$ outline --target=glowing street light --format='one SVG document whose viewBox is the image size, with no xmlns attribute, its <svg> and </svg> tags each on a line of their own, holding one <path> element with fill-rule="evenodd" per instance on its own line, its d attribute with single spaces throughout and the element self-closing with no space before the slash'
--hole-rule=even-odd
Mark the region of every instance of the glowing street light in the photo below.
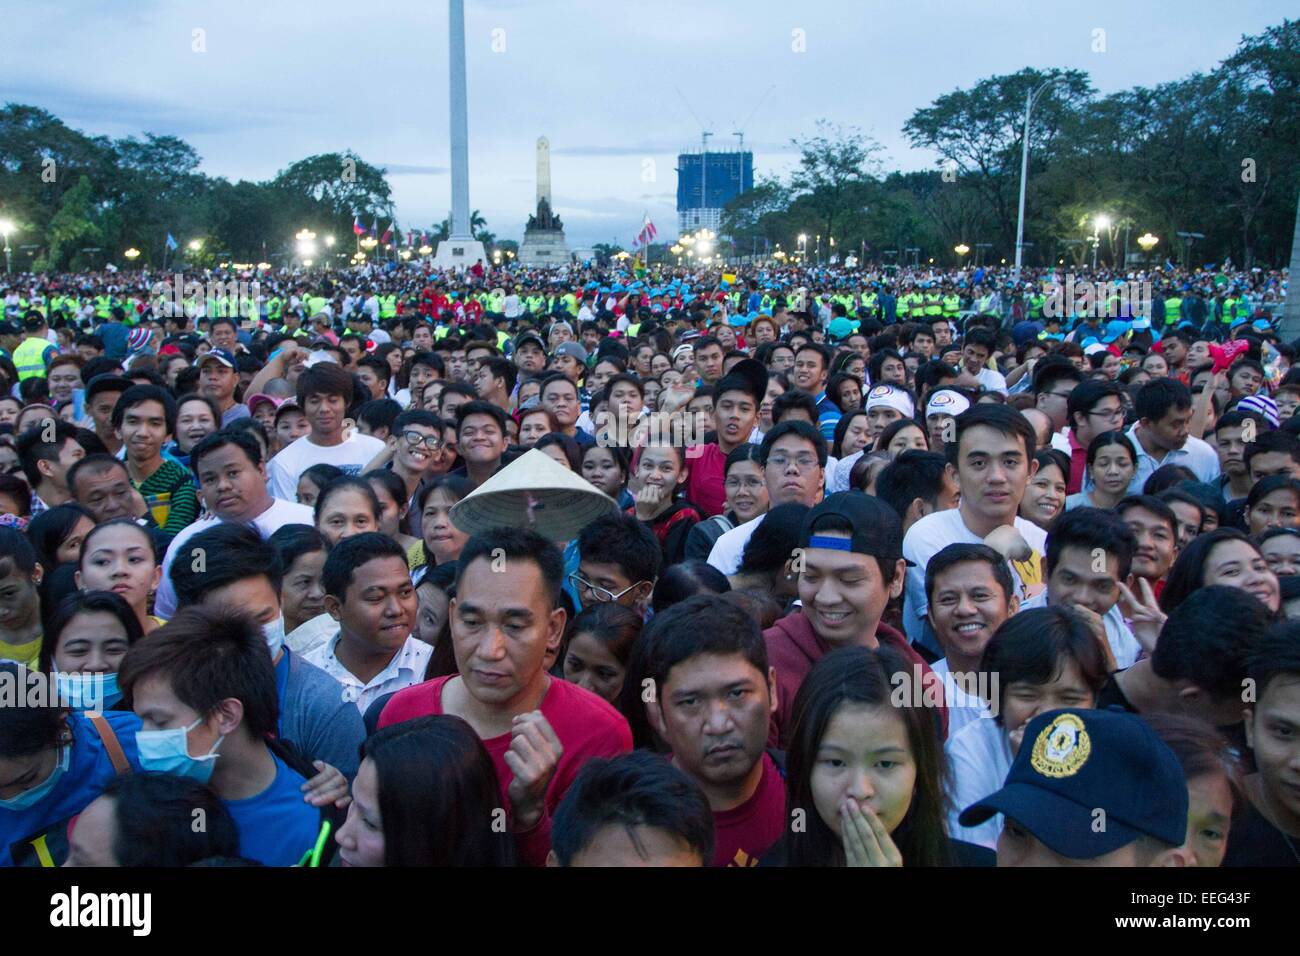
<svg viewBox="0 0 1300 956">
<path fill-rule="evenodd" d="M 970 247 L 964 243 L 960 243 L 954 247 L 954 251 L 960 258 L 965 256 L 970 252 Z"/>
<path fill-rule="evenodd" d="M 138 258 L 141 253 L 138 249 L 132 247 L 125 250 L 124 255 L 127 259 L 133 263 Z"/>
<path fill-rule="evenodd" d="M 6 268 L 6 272 L 11 271 L 11 248 L 9 240 L 10 234 L 17 230 L 14 224 L 11 220 L 3 219 L 0 222 L 0 236 L 3 236 Z"/>
<path fill-rule="evenodd" d="M 1159 238 L 1149 232 L 1137 238 L 1137 242 L 1144 252 L 1148 253 L 1159 243 Z"/>
<path fill-rule="evenodd" d="M 432 253 L 433 249 L 429 244 L 425 243 L 419 247 L 418 251 L 421 256 L 427 256 Z"/>
<path fill-rule="evenodd" d="M 324 237 L 324 244 L 328 247 L 333 247 L 335 243 L 335 237 L 332 235 L 328 235 Z"/>
<path fill-rule="evenodd" d="M 193 239 L 187 245 L 188 249 L 193 252 L 198 252 L 202 247 L 203 243 L 201 239 Z"/>
</svg>

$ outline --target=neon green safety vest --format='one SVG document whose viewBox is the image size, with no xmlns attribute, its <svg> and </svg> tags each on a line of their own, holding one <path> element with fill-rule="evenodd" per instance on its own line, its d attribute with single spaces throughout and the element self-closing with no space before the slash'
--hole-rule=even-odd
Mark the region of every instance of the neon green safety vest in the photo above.
<svg viewBox="0 0 1300 956">
<path fill-rule="evenodd" d="M 13 360 L 20 381 L 35 377 L 45 377 L 47 371 L 43 356 L 44 352 L 51 347 L 52 343 L 47 339 L 40 337 L 30 337 L 23 340 L 14 351 Z"/>
<path fill-rule="evenodd" d="M 1173 297 L 1165 299 L 1165 321 L 1167 325 L 1174 325 L 1181 319 L 1181 313 L 1182 301 L 1180 297 Z"/>
<path fill-rule="evenodd" d="M 957 295 L 949 295 L 942 298 L 942 314 L 947 317 L 957 317 L 960 312 L 960 297 Z"/>
<path fill-rule="evenodd" d="M 396 314 L 396 295 L 388 295 L 380 298 L 380 314 L 382 318 L 393 318 Z"/>
</svg>

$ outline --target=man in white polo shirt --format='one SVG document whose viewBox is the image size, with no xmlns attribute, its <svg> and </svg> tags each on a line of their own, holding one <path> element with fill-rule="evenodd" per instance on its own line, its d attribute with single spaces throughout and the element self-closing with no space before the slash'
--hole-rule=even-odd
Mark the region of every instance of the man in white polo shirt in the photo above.
<svg viewBox="0 0 1300 956">
<path fill-rule="evenodd" d="M 1007 395 L 1008 389 L 1005 377 L 994 368 L 989 367 L 988 362 L 996 347 L 996 337 L 992 331 L 983 327 L 974 327 L 969 330 L 963 338 L 962 357 L 964 371 L 976 378 L 981 386 L 987 391 L 996 391 Z"/>
<path fill-rule="evenodd" d="M 1136 471 L 1129 487 L 1129 494 L 1141 494 L 1146 481 L 1157 468 L 1167 464 L 1176 464 L 1189 468 L 1202 483 L 1214 483 L 1220 474 L 1218 454 L 1208 443 L 1189 434 L 1189 427 L 1192 414 L 1192 397 L 1188 387 L 1175 379 L 1159 378 L 1150 381 L 1141 388 L 1134 402 L 1139 420 L 1127 433 L 1137 451 L 1138 458 Z"/>
</svg>

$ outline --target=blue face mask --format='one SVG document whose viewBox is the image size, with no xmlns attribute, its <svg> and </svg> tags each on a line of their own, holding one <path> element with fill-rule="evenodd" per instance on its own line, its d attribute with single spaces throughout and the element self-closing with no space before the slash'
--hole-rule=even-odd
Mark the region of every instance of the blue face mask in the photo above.
<svg viewBox="0 0 1300 956">
<path fill-rule="evenodd" d="M 209 752 L 201 757 L 191 757 L 188 751 L 188 733 L 204 721 L 200 718 L 187 727 L 152 731 L 138 731 L 136 735 L 137 748 L 141 765 L 145 770 L 174 774 L 204 783 L 210 780 L 218 754 L 216 752 L 225 735 L 220 736 Z"/>
<path fill-rule="evenodd" d="M 83 711 L 87 710 L 104 711 L 120 701 L 122 693 L 118 686 L 118 676 L 115 672 L 110 674 L 94 673 L 69 673 L 57 672 L 56 677 L 57 690 L 61 701 L 66 701 L 68 706 L 75 710 Z"/>
<path fill-rule="evenodd" d="M 71 746 L 63 746 L 52 771 L 45 781 L 13 798 L 0 800 L 0 809 L 19 811 L 33 807 L 46 797 L 54 788 L 63 776 L 70 764 Z"/>
</svg>

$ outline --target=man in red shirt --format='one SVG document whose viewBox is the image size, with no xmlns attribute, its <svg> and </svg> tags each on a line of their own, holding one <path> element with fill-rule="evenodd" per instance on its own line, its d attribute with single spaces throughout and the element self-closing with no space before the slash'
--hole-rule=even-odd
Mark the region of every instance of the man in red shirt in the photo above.
<svg viewBox="0 0 1300 956">
<path fill-rule="evenodd" d="M 493 761 L 523 862 L 542 866 L 550 849 L 551 816 L 584 762 L 592 756 L 608 757 L 631 750 L 632 740 L 628 722 L 604 700 L 574 684 L 550 677 L 543 666 L 548 654 L 558 652 L 567 616 L 560 603 L 565 561 L 555 545 L 530 530 L 500 528 L 471 538 L 461 554 L 454 598 L 449 607 L 451 638 L 459 672 L 404 689 L 383 703 L 378 719 L 379 728 L 432 713 L 462 717 L 478 734 Z"/>
<path fill-rule="evenodd" d="M 687 483 L 687 499 L 698 507 L 705 518 L 724 513 L 726 498 L 724 483 L 726 458 L 740 445 L 747 443 L 757 422 L 759 406 L 763 400 L 767 386 L 767 372 L 761 363 L 750 358 L 738 363 L 720 379 L 714 389 L 713 426 L 716 432 L 716 441 L 687 448 L 687 457 L 691 468 Z"/>
<path fill-rule="evenodd" d="M 1110 431 L 1122 431 L 1124 426 L 1124 412 L 1121 396 L 1123 387 L 1115 382 L 1090 379 L 1075 387 L 1071 392 L 1068 401 L 1068 412 L 1071 426 L 1067 434 L 1071 459 L 1071 472 L 1067 484 L 1067 493 L 1074 494 L 1083 490 L 1088 446 L 1097 435 Z"/>
<path fill-rule="evenodd" d="M 876 498 L 855 491 L 836 493 L 811 509 L 805 517 L 795 555 L 800 572 L 797 590 L 803 607 L 778 621 L 763 634 L 776 679 L 776 697 L 768 744 L 784 746 L 789 739 L 792 705 L 801 682 L 817 661 L 839 647 L 858 645 L 874 649 L 889 643 L 910 660 L 925 692 L 935 679 L 929 667 L 903 635 L 880 620 L 890 599 L 901 595 L 905 579 L 901 524 L 893 509 Z M 942 727 L 946 735 L 947 711 L 943 704 L 938 708 Z"/>
<path fill-rule="evenodd" d="M 783 835 L 785 823 L 785 789 L 781 771 L 765 747 L 768 724 L 775 705 L 775 675 L 768 665 L 766 646 L 756 620 L 723 596 L 700 594 L 674 605 L 654 617 L 646 632 L 650 649 L 646 672 L 653 682 L 643 691 L 649 723 L 671 749 L 673 763 L 699 784 L 712 808 L 715 830 L 713 866 L 753 866 Z"/>
</svg>

